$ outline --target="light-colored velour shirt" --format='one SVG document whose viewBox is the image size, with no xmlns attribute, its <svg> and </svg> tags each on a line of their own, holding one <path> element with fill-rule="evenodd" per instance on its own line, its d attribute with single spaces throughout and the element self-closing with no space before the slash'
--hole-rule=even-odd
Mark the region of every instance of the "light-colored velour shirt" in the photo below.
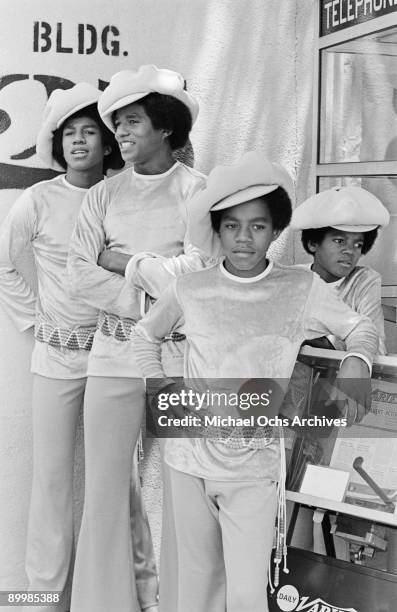
<svg viewBox="0 0 397 612">
<path fill-rule="evenodd" d="M 349 309 L 317 275 L 305 269 L 285 266 L 271 262 L 262 274 L 253 278 L 240 278 L 228 273 L 222 263 L 208 269 L 180 276 L 162 295 L 146 316 L 135 326 L 132 338 L 137 361 L 145 378 L 163 378 L 166 385 L 167 379 L 161 364 L 160 351 L 162 338 L 177 326 L 187 337 L 184 377 L 205 389 L 205 379 L 240 379 L 261 378 L 282 379 L 285 387 L 293 370 L 302 341 L 331 333 L 343 338 L 349 353 L 360 353 L 370 365 L 377 350 L 377 334 L 371 320 Z M 201 477 L 218 480 L 251 480 L 271 477 L 277 479 L 279 456 L 274 444 L 260 450 L 244 449 L 236 451 L 210 441 L 197 439 L 167 439 L 165 459 L 172 468 Z"/>
<path fill-rule="evenodd" d="M 183 254 L 186 229 L 187 206 L 194 193 L 205 186 L 205 177 L 199 172 L 177 161 L 167 172 L 156 175 L 141 175 L 130 168 L 115 176 L 99 183 L 88 192 L 80 211 L 71 243 L 68 266 L 69 278 L 69 289 L 76 298 L 110 315 L 120 328 L 129 330 L 128 321 L 133 323 L 141 318 L 142 306 L 142 291 L 117 274 L 108 271 L 97 265 L 98 255 L 106 248 L 132 255 L 144 252 L 154 253 L 163 257 L 174 257 Z M 88 375 L 99 376 L 140 377 L 140 372 L 136 364 L 131 343 L 106 334 L 98 329 L 95 334 L 88 365 Z M 171 359 L 178 361 L 180 368 L 183 357 L 180 346 L 170 346 L 178 343 L 166 342 L 164 350 L 171 352 Z"/>
<path fill-rule="evenodd" d="M 378 335 L 378 345 L 377 354 L 382 355 L 386 355 L 384 319 L 381 303 L 381 276 L 374 270 L 370 268 L 362 266 L 356 266 L 349 275 L 342 279 L 335 288 L 340 299 L 358 313 L 368 316 L 376 327 Z M 344 350 L 344 344 L 336 339 L 332 341 L 336 349 Z"/>
<path fill-rule="evenodd" d="M 53 179 L 41 182 L 25 190 L 17 200 L 2 224 L 0 232 L 0 303 L 21 332 L 34 325 L 47 324 L 52 327 L 70 331 L 95 327 L 98 312 L 96 308 L 71 297 L 67 293 L 65 283 L 67 257 L 70 239 L 82 201 L 88 190 L 74 186 L 67 182 L 64 174 Z M 45 342 L 36 341 L 32 357 L 32 372 L 52 378 L 78 378 L 86 376 L 88 351 L 54 347 Z M 31 243 L 37 271 L 38 285 L 37 296 L 17 268 L 18 260 Z"/>
<path fill-rule="evenodd" d="M 382 355 L 386 354 L 384 322 L 383 312 L 381 302 L 381 277 L 377 271 L 365 266 L 356 266 L 347 276 L 327 284 L 334 289 L 340 299 L 357 312 L 369 317 L 377 329 L 379 341 L 377 354 Z M 343 341 L 333 336 L 329 336 L 329 339 L 337 350 L 345 350 L 345 345 Z M 308 264 L 301 264 L 297 267 L 302 267 L 311 270 L 312 264 Z"/>
<path fill-rule="evenodd" d="M 326 284 L 336 293 L 340 299 L 358 313 L 369 317 L 377 329 L 378 341 L 377 354 L 386 355 L 384 321 L 381 303 L 381 277 L 376 271 L 367 267 L 357 266 L 345 277 Z M 308 396 L 310 380 L 313 372 L 311 367 L 297 360 L 292 374 L 288 390 L 283 403 L 282 414 L 290 418 L 303 414 Z M 345 342 L 334 335 L 327 335 L 328 339 L 336 350 L 346 350 Z M 311 269 L 312 263 L 298 265 L 297 268 Z"/>
</svg>

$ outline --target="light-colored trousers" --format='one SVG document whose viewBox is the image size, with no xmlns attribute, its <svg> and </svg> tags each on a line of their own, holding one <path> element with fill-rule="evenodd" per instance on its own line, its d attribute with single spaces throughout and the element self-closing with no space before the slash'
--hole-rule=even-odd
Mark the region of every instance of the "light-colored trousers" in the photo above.
<svg viewBox="0 0 397 612">
<path fill-rule="evenodd" d="M 162 506 L 162 525 L 161 538 L 160 561 L 160 607 L 159 605 L 160 612 L 177 612 L 178 590 L 178 556 L 175 529 L 175 520 L 172 502 L 171 481 L 171 468 L 164 462 L 164 454 L 166 439 L 160 437 L 159 442 L 161 455 L 163 487 Z"/>
<path fill-rule="evenodd" d="M 71 612 L 137 612 L 157 604 L 158 583 L 151 538 L 146 514 L 133 515 L 134 536 L 132 541 L 130 519 L 130 485 L 132 461 L 141 425 L 145 404 L 144 385 L 142 379 L 134 379 L 110 377 L 87 377 L 84 407 L 85 457 L 86 466 L 84 510 L 76 555 L 71 608 Z M 136 538 L 139 531 L 141 538 Z"/>
<path fill-rule="evenodd" d="M 175 612 L 258 612 L 268 612 L 267 596 L 268 570 L 275 528 L 276 504 L 276 483 L 270 480 L 233 482 L 205 480 L 170 468 L 172 497 L 178 553 L 178 604 Z"/>
<path fill-rule="evenodd" d="M 34 375 L 32 399 L 33 434 L 33 477 L 31 501 L 29 515 L 26 561 L 26 570 L 29 582 L 29 591 L 63 591 L 63 605 L 55 607 L 27 607 L 37 612 L 63 612 L 70 608 L 70 587 L 74 556 L 73 511 L 73 473 L 76 431 L 79 412 L 83 402 L 86 383 L 86 378 L 68 380 L 54 379 Z M 150 534 L 147 524 L 147 518 L 142 503 L 139 480 L 134 479 L 130 493 L 135 501 L 132 505 L 131 521 L 134 528 L 133 534 L 135 555 L 134 565 L 138 583 L 142 583 L 142 597 L 157 580 Z M 129 473 L 131 478 L 131 464 Z"/>
</svg>

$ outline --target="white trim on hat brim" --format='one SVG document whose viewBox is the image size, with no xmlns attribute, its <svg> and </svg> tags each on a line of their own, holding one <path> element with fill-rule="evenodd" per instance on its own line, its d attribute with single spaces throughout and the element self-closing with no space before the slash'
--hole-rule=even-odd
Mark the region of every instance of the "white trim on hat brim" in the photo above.
<svg viewBox="0 0 397 612">
<path fill-rule="evenodd" d="M 97 103 L 98 99 L 98 97 L 94 97 L 91 101 L 85 101 L 77 105 L 58 120 L 56 124 L 56 129 L 58 129 L 63 123 L 66 119 L 70 117 L 78 111 Z"/>
<path fill-rule="evenodd" d="M 235 206 L 244 202 L 248 202 L 254 199 L 272 192 L 276 190 L 280 186 L 273 184 L 271 185 L 255 185 L 247 187 L 236 192 L 224 198 L 216 203 L 211 207 L 211 211 L 221 210 Z"/>
<path fill-rule="evenodd" d="M 375 229 L 379 227 L 379 224 L 373 224 L 369 225 L 345 225 L 329 226 L 337 230 L 346 232 L 357 233 L 364 233 Z"/>
<path fill-rule="evenodd" d="M 103 121 L 112 132 L 115 132 L 114 126 L 111 119 L 113 112 L 131 104 L 143 98 L 152 92 L 136 92 L 132 94 L 127 95 L 121 98 L 112 104 L 106 111 L 102 111 L 101 116 Z"/>
</svg>

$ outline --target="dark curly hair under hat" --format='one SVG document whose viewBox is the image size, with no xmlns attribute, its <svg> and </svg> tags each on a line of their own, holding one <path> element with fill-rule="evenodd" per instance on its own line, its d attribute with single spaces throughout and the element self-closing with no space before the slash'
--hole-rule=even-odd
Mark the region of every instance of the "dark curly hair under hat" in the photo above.
<svg viewBox="0 0 397 612">
<path fill-rule="evenodd" d="M 143 107 L 151 122 L 152 126 L 155 130 L 163 129 L 169 131 L 168 141 L 172 150 L 181 149 L 186 145 L 192 126 L 192 116 L 187 106 L 182 102 L 173 96 L 156 92 L 152 92 L 136 101 L 137 104 Z M 115 118 L 117 111 L 113 111 L 112 120 L 114 125 Z"/>
<path fill-rule="evenodd" d="M 325 227 L 321 228 L 314 228 L 302 230 L 301 236 L 301 240 L 303 247 L 308 254 L 313 255 L 315 253 L 311 250 L 309 242 L 320 245 L 328 233 L 338 231 L 336 228 L 330 227 Z M 363 235 L 363 244 L 361 252 L 364 255 L 368 253 L 372 247 L 378 235 L 378 228 L 365 232 L 361 232 Z"/>
<path fill-rule="evenodd" d="M 66 170 L 67 165 L 63 153 L 62 139 L 65 123 L 71 119 L 82 117 L 88 117 L 96 122 L 101 132 L 103 145 L 111 147 L 111 154 L 104 156 L 103 168 L 103 172 L 106 173 L 108 169 L 112 169 L 117 170 L 123 168 L 125 163 L 121 155 L 119 147 L 112 132 L 108 129 L 102 121 L 99 115 L 96 104 L 94 103 L 77 111 L 66 119 L 53 133 L 53 142 L 52 149 L 54 159 Z"/>
<path fill-rule="evenodd" d="M 262 200 L 267 204 L 272 221 L 273 229 L 282 231 L 287 227 L 290 222 L 292 214 L 292 208 L 291 201 L 286 191 L 281 187 L 279 187 L 271 192 L 258 198 Z M 221 221 L 223 214 L 227 209 L 222 209 L 211 212 L 211 221 L 214 232 L 219 233 Z"/>
</svg>

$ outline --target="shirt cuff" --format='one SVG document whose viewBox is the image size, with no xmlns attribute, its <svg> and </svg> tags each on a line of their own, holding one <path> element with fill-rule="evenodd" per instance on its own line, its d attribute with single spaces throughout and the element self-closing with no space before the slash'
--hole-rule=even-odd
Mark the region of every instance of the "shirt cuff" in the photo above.
<svg viewBox="0 0 397 612">
<path fill-rule="evenodd" d="M 372 364 L 370 360 L 364 355 L 360 353 L 352 352 L 346 355 L 341 361 L 340 366 L 341 366 L 346 359 L 353 356 L 362 359 L 367 365 L 369 369 L 370 377 L 372 374 Z"/>
<path fill-rule="evenodd" d="M 132 277 L 133 277 L 134 267 L 133 269 L 134 264 L 133 261 L 134 257 L 131 257 L 126 266 L 125 271 L 125 279 L 128 284 L 133 284 Z"/>
<path fill-rule="evenodd" d="M 139 252 L 132 256 L 128 262 L 126 266 L 124 274 L 126 282 L 130 285 L 132 285 L 137 288 L 142 289 L 142 288 L 136 277 L 137 268 L 141 261 L 148 258 L 158 258 L 160 255 L 150 252 Z"/>
</svg>

